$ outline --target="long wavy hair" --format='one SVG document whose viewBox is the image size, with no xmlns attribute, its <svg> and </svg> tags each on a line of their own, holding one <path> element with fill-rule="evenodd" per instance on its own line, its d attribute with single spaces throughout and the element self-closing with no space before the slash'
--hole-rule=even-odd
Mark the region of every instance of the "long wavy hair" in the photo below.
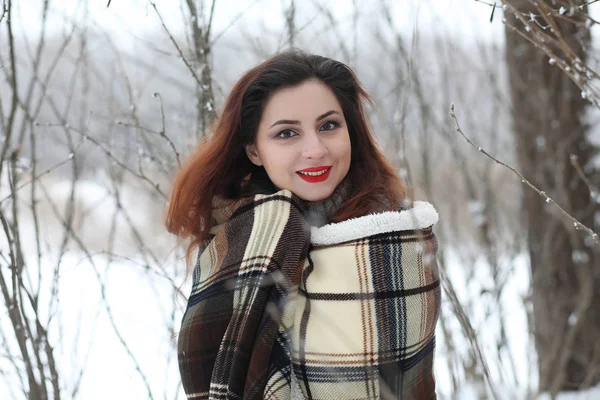
<svg viewBox="0 0 600 400">
<path fill-rule="evenodd" d="M 191 254 L 206 238 L 212 224 L 212 201 L 214 196 L 235 199 L 246 195 L 243 182 L 257 176 L 267 176 L 264 168 L 252 164 L 245 152 L 245 145 L 254 144 L 259 124 L 265 106 L 271 95 L 281 88 L 295 86 L 309 80 L 319 80 L 332 90 L 341 106 L 348 128 L 351 144 L 351 162 L 347 178 L 350 191 L 331 222 L 337 222 L 375 212 L 399 209 L 406 195 L 406 186 L 376 145 L 362 103 L 374 104 L 351 69 L 343 63 L 323 56 L 308 54 L 300 50 L 294 49 L 279 53 L 246 72 L 236 83 L 226 100 L 221 114 L 178 172 L 176 176 L 165 223 L 168 230 L 183 240 L 191 239 L 186 256 L 189 271 Z"/>
</svg>

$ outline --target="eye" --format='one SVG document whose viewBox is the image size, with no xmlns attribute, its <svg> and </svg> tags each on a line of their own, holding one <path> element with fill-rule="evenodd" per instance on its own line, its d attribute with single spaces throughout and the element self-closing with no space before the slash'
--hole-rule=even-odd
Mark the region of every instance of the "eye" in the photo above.
<svg viewBox="0 0 600 400">
<path fill-rule="evenodd" d="M 338 128 L 341 125 L 337 122 L 335 121 L 328 121 L 321 126 L 321 130 L 328 131 L 330 131 Z"/>
<path fill-rule="evenodd" d="M 280 131 L 275 137 L 277 138 L 284 139 L 290 138 L 294 136 L 297 136 L 297 133 L 292 130 L 288 129 Z"/>
</svg>

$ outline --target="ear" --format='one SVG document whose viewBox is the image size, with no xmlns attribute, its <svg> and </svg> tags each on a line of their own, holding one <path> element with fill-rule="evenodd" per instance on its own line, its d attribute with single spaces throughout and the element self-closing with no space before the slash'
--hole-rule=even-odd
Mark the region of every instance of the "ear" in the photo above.
<svg viewBox="0 0 600 400">
<path fill-rule="evenodd" d="M 261 160 L 257 150 L 256 145 L 252 144 L 248 144 L 250 145 L 245 145 L 245 150 L 248 157 L 252 163 L 258 166 L 262 166 L 263 164 Z"/>
</svg>

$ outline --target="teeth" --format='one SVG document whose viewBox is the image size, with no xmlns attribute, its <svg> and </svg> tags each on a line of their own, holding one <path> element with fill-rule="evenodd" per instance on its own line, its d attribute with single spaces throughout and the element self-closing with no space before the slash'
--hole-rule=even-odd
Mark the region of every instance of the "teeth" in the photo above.
<svg viewBox="0 0 600 400">
<path fill-rule="evenodd" d="M 322 175 L 328 171 L 328 169 L 325 169 L 319 172 L 303 172 L 299 171 L 300 174 L 310 176 L 318 176 Z"/>
</svg>

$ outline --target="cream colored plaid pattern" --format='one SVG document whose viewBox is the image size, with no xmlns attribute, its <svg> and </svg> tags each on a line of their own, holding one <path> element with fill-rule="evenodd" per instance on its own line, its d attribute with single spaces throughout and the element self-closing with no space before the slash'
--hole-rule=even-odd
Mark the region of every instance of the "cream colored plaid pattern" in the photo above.
<svg viewBox="0 0 600 400">
<path fill-rule="evenodd" d="M 439 278 L 436 259 L 437 243 L 431 229 L 414 231 L 398 231 L 367 237 L 336 245 L 313 247 L 305 266 L 305 276 L 300 286 L 292 338 L 294 368 L 304 395 L 312 399 L 379 399 L 387 393 L 404 393 L 404 399 L 422 398 L 419 393 L 424 393 L 427 398 L 435 398 L 435 387 L 433 383 L 432 360 L 435 327 L 440 305 Z M 393 371 L 391 380 L 381 376 L 382 366 Z"/>
</svg>

